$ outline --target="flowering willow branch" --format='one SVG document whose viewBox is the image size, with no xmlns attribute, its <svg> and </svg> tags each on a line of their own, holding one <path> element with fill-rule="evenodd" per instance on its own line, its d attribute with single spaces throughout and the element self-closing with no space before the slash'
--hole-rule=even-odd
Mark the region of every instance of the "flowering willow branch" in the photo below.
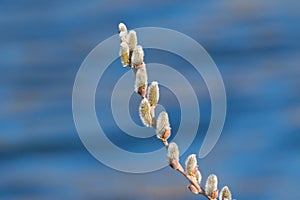
<svg viewBox="0 0 300 200">
<path fill-rule="evenodd" d="M 169 145 L 168 140 L 171 135 L 171 130 L 168 113 L 164 111 L 160 113 L 155 120 L 155 107 L 157 106 L 159 99 L 159 91 L 158 82 L 154 81 L 148 86 L 148 79 L 146 65 L 144 62 L 144 52 L 142 46 L 137 44 L 137 38 L 136 33 L 133 29 L 129 31 L 124 23 L 120 23 L 119 26 L 120 50 L 119 54 L 123 67 L 131 67 L 135 74 L 134 91 L 139 94 L 142 98 L 139 108 L 139 115 L 142 122 L 146 127 L 151 127 L 155 128 L 157 138 L 162 141 L 167 150 L 167 157 L 170 167 L 179 172 L 191 183 L 187 186 L 192 193 L 202 195 L 208 199 L 212 200 L 216 200 L 218 196 L 218 180 L 216 175 L 212 174 L 206 179 L 205 190 L 201 186 L 202 176 L 199 170 L 197 159 L 195 154 L 189 155 L 185 162 L 185 168 L 184 170 L 179 160 L 179 149 L 176 143 L 172 142 Z M 232 200 L 231 193 L 228 187 L 226 186 L 221 189 L 219 200 Z"/>
</svg>

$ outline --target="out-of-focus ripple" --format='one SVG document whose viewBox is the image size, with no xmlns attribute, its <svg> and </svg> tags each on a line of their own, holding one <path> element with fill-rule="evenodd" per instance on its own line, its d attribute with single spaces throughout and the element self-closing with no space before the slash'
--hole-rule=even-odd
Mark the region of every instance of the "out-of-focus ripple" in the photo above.
<svg viewBox="0 0 300 200">
<path fill-rule="evenodd" d="M 90 51 L 100 42 L 117 32 L 117 24 L 123 20 L 130 28 L 149 26 L 158 26 L 178 30 L 190 36 L 204 46 L 216 63 L 224 80 L 227 94 L 228 105 L 226 123 L 220 139 L 212 152 L 198 163 L 204 179 L 211 173 L 218 174 L 220 187 L 229 185 L 235 199 L 273 199 L 300 198 L 298 187 L 300 178 L 299 168 L 300 96 L 299 89 L 300 65 L 299 56 L 300 48 L 299 3 L 295 1 L 242 1 L 234 0 L 229 2 L 207 1 L 199 2 L 195 0 L 185 2 L 168 0 L 145 2 L 134 0 L 122 3 L 115 1 L 35 1 L 6 1 L 1 1 L 0 12 L 0 111 L 0 199 L 166 199 L 199 199 L 186 189 L 187 182 L 177 173 L 168 168 L 152 173 L 136 175 L 120 173 L 103 165 L 91 156 L 81 142 L 76 132 L 72 117 L 72 103 L 71 98 L 74 79 L 81 63 Z M 201 126 L 196 140 L 190 148 L 182 157 L 182 161 L 191 153 L 197 152 L 210 119 L 209 98 L 205 85 L 188 69 L 184 71 L 201 95 Z M 112 122 L 105 119 L 105 112 L 110 111 L 109 106 L 97 115 L 111 129 L 111 138 L 138 150 L 154 144 L 130 144 L 126 138 L 118 139 L 118 129 L 114 128 Z M 169 56 L 149 51 L 145 59 L 170 63 L 175 62 Z M 116 66 L 114 77 L 124 72 L 122 67 Z M 112 159 L 127 159 L 119 156 L 111 153 Z M 100 96 L 108 96 L 110 91 L 103 91 Z M 170 103 L 171 112 L 176 110 Z M 110 150 L 106 148 L 105 153 L 110 154 Z M 112 84 L 107 77 L 107 84 Z M 175 121 L 180 116 L 174 116 Z"/>
</svg>

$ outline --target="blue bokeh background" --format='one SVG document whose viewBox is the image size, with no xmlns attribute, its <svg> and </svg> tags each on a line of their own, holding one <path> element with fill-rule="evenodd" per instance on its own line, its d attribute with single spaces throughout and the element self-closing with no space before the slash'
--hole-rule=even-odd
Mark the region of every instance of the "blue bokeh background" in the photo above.
<svg viewBox="0 0 300 200">
<path fill-rule="evenodd" d="M 117 25 L 124 21 L 130 29 L 148 26 L 170 28 L 181 32 L 193 38 L 205 48 L 217 65 L 223 78 L 226 89 L 228 103 L 226 121 L 223 132 L 217 144 L 211 153 L 199 162 L 204 179 L 211 173 L 218 174 L 220 187 L 227 185 L 231 188 L 234 199 L 276 199 L 299 198 L 300 162 L 300 95 L 299 91 L 300 81 L 300 25 L 299 2 L 291 0 L 285 1 L 207 1 L 181 1 L 173 0 L 144 2 L 135 0 L 124 2 L 112 1 L 35 1 L 9 1 L 5 0 L 0 2 L 0 114 L 0 199 L 171 199 L 200 199 L 188 191 L 186 180 L 179 174 L 167 167 L 161 170 L 145 174 L 126 174 L 106 167 L 89 154 L 81 142 L 75 128 L 72 115 L 72 92 L 75 76 L 82 62 L 91 50 L 103 40 L 117 33 Z M 97 95 L 97 112 L 101 123 L 106 125 L 111 132 L 110 138 L 123 147 L 138 152 L 159 148 L 159 141 L 139 141 L 123 136 L 109 119 L 107 106 L 101 100 L 109 91 Z M 210 100 L 203 81 L 188 68 L 184 72 L 194 85 L 198 85 L 201 113 L 201 122 L 196 141 L 180 159 L 184 160 L 190 153 L 198 152 L 210 119 Z M 177 68 L 185 62 L 165 52 L 146 50 L 146 61 L 168 64 Z M 162 89 L 166 98 L 161 104 L 172 102 L 167 108 L 170 113 L 172 126 L 176 129 L 180 111 L 174 95 L 166 89 Z M 124 71 L 117 59 L 107 71 L 107 76 L 99 84 L 99 88 L 104 84 L 111 85 Z M 130 109 L 135 122 L 140 123 L 134 110 L 139 97 L 133 95 Z"/>
</svg>

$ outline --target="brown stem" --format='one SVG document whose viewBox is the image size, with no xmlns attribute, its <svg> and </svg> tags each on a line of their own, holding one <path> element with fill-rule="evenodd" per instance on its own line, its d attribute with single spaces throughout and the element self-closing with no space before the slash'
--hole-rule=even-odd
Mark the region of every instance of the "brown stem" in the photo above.
<svg viewBox="0 0 300 200">
<path fill-rule="evenodd" d="M 195 179 L 194 177 L 187 174 L 184 170 L 182 166 L 178 161 L 175 162 L 178 162 L 175 166 L 173 162 L 170 165 L 171 168 L 175 168 L 173 167 L 176 166 L 176 170 L 181 173 L 184 177 L 188 179 L 191 184 L 198 190 L 198 194 L 199 194 L 207 198 L 208 199 L 209 199 L 211 198 L 207 195 L 206 195 L 204 190 Z"/>
<path fill-rule="evenodd" d="M 160 138 L 164 145 L 167 150 L 169 145 L 169 144 L 167 140 L 168 139 Z"/>
</svg>

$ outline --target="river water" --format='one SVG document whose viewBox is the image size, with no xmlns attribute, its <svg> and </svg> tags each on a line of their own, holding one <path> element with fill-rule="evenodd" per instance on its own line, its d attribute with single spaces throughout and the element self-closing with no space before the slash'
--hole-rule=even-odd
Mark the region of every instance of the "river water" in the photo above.
<svg viewBox="0 0 300 200">
<path fill-rule="evenodd" d="M 91 50 L 104 40 L 117 33 L 117 24 L 124 21 L 130 29 L 142 27 L 164 27 L 184 33 L 195 40 L 203 46 L 217 65 L 225 85 L 227 100 L 227 114 L 224 128 L 220 138 L 213 150 L 205 158 L 198 160 L 204 181 L 210 173 L 218 174 L 220 188 L 226 184 L 231 188 L 234 199 L 299 199 L 300 161 L 300 95 L 299 91 L 300 81 L 300 48 L 299 3 L 293 0 L 283 1 L 239 1 L 235 0 L 227 2 L 209 1 L 159 1 L 143 2 L 135 0 L 121 3 L 117 1 L 34 1 L 0 1 L 0 68 L 0 105 L 1 110 L 0 141 L 0 199 L 145 199 L 201 199 L 188 191 L 186 180 L 176 172 L 167 167 L 150 173 L 140 174 L 123 173 L 110 168 L 97 160 L 86 150 L 77 133 L 72 116 L 72 91 L 75 78 L 81 64 Z M 133 138 L 123 133 L 116 125 L 111 115 L 109 98 L 113 84 L 128 70 L 121 67 L 120 61 L 116 59 L 107 70 L 104 77 L 99 83 L 95 106 L 99 122 L 104 128 L 110 139 L 120 147 L 136 153 L 152 151 L 162 147 L 154 136 L 148 139 Z M 210 98 L 204 82 L 190 67 L 183 68 L 186 62 L 170 53 L 148 49 L 145 53 L 145 62 L 162 63 L 181 70 L 193 85 L 200 103 L 201 120 L 196 139 L 181 157 L 182 163 L 189 154 L 198 152 L 210 120 Z M 163 87 L 160 104 L 164 105 L 170 116 L 173 135 L 176 135 L 180 120 L 180 109 L 175 95 Z M 141 125 L 136 111 L 139 100 L 137 95 L 133 94 L 130 103 L 130 113 L 137 124 Z M 120 163 L 127 159 L 119 157 L 108 148 L 103 151 L 113 159 L 120 159 Z M 152 158 L 146 162 L 159 162 L 159 158 Z"/>
</svg>

